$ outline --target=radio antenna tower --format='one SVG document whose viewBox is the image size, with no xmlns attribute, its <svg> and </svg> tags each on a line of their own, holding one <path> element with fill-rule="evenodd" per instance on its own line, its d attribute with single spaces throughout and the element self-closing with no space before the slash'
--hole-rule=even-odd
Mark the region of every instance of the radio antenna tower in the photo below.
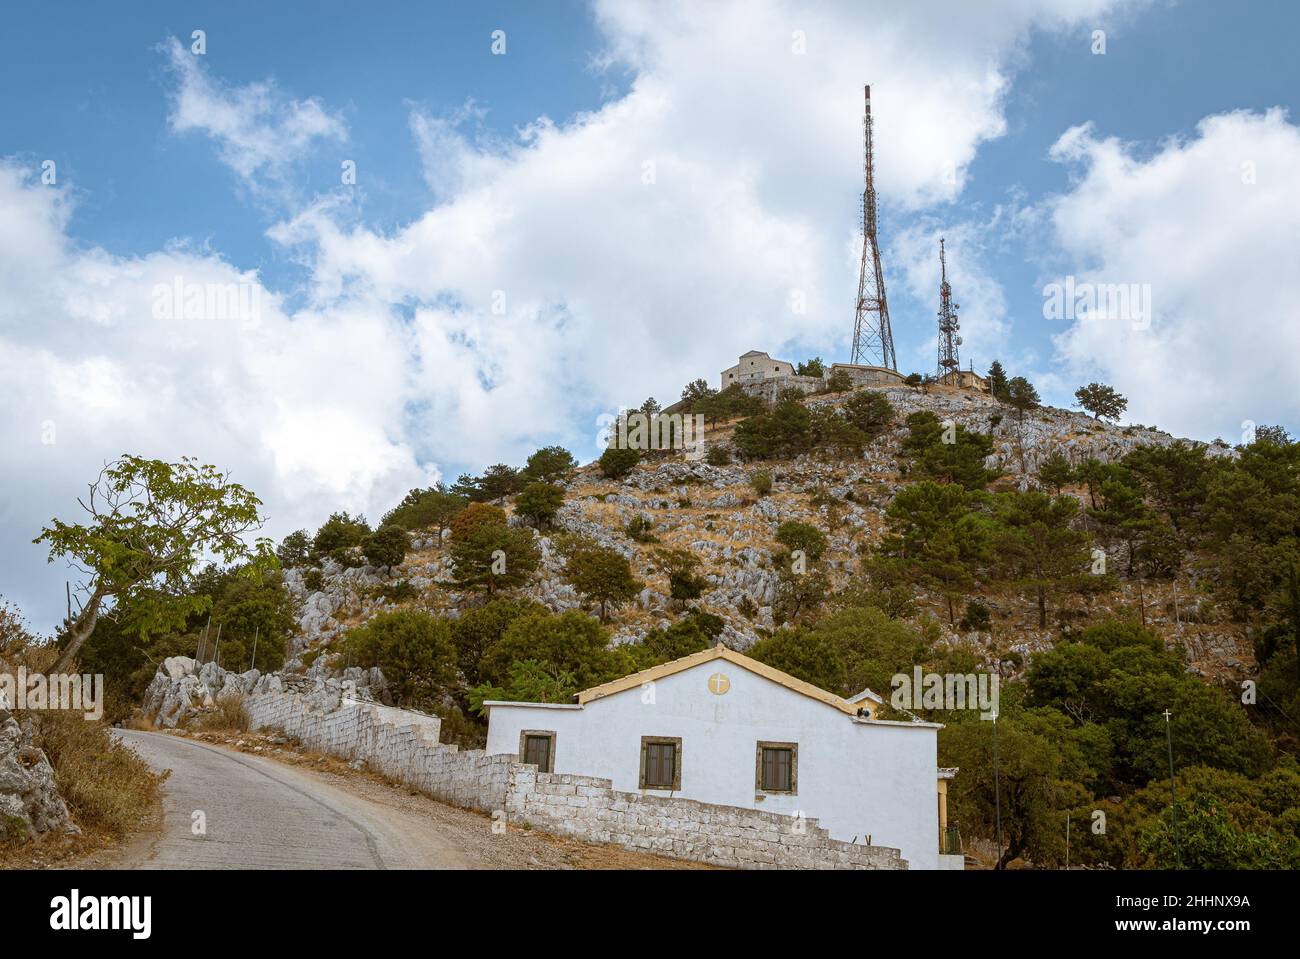
<svg viewBox="0 0 1300 959">
<path fill-rule="evenodd" d="M 946 278 L 946 260 L 943 237 L 940 243 L 941 274 L 938 352 L 938 365 L 937 376 L 941 381 L 948 374 L 960 370 L 959 349 L 963 339 L 956 333 L 960 328 L 957 313 L 959 305 L 951 301 L 951 288 Z"/>
<path fill-rule="evenodd" d="M 863 119 L 864 143 L 864 189 L 862 197 L 862 221 L 863 243 L 851 360 L 853 364 L 863 363 L 865 358 L 869 365 L 878 365 L 897 371 L 897 366 L 888 309 L 877 234 L 877 203 L 875 187 L 870 89 L 869 84 L 865 89 L 865 110 Z"/>
</svg>

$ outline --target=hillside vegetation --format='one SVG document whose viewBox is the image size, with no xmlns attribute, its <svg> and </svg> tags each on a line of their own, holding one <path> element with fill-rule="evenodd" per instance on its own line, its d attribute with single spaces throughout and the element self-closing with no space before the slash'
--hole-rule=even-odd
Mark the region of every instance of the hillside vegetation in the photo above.
<svg viewBox="0 0 1300 959">
<path fill-rule="evenodd" d="M 189 594 L 204 597 L 165 629 L 150 629 L 125 602 L 113 621 L 101 620 L 80 656 L 131 698 L 166 654 L 205 652 L 232 669 L 283 669 L 321 675 L 380 670 L 390 702 L 442 715 L 445 740 L 482 742 L 484 698 L 560 702 L 589 686 L 723 642 L 842 696 L 870 687 L 889 701 L 892 677 L 917 665 L 941 673 L 997 672 L 1003 682 L 997 729 L 1004 863 L 1063 863 L 1067 815 L 1073 823 L 1070 862 L 1102 866 L 1300 867 L 1300 774 L 1296 767 L 1300 615 L 1300 446 L 1281 430 L 1264 428 L 1241 447 L 1181 441 L 1152 428 L 1107 424 L 1123 410 L 1123 398 L 1099 383 L 1080 389 L 1080 402 L 1095 415 L 1042 407 L 1030 383 L 1001 373 L 991 396 L 928 384 L 780 397 L 769 407 L 735 388 L 719 393 L 696 381 L 672 412 L 699 412 L 707 422 L 705 449 L 651 451 L 613 449 L 583 468 L 558 446 L 539 450 L 517 468 L 500 463 L 448 485 L 412 491 L 375 524 L 342 511 L 278 544 L 279 571 L 255 560 L 189 579 Z M 942 723 L 940 763 L 962 770 L 950 786 L 951 813 L 966 840 L 994 839 L 992 728 L 975 710 L 912 710 Z M 1173 745 L 1180 836 L 1172 834 L 1167 733 Z M 639 411 L 663 415 L 651 399 Z"/>
</svg>

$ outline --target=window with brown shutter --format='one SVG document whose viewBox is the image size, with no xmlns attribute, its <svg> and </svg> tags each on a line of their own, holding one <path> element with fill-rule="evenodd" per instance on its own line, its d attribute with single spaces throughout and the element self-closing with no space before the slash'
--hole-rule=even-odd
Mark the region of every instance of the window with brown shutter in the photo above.
<svg viewBox="0 0 1300 959">
<path fill-rule="evenodd" d="M 521 732 L 519 754 L 522 762 L 536 765 L 539 772 L 549 773 L 554 771 L 554 744 L 556 735 L 554 731 L 540 730 L 525 730 Z"/>
<path fill-rule="evenodd" d="M 640 789 L 653 789 L 676 790 L 681 788 L 681 739 L 670 737 L 641 737 Z"/>
<path fill-rule="evenodd" d="M 797 792 L 797 743 L 758 742 L 756 750 L 756 774 L 755 787 L 757 792 L 770 793 L 793 794 Z"/>
</svg>

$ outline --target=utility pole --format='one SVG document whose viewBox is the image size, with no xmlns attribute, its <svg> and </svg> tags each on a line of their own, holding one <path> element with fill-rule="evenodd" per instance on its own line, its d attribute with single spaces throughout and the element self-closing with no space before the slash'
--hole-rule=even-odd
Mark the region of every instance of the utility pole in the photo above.
<svg viewBox="0 0 1300 959">
<path fill-rule="evenodd" d="M 1171 731 L 1170 723 L 1171 713 L 1167 708 L 1163 713 L 1166 723 L 1167 745 L 1170 777 L 1171 799 L 1171 809 L 1176 856 L 1179 868 L 1181 868 L 1181 851 L 1178 830 L 1178 825 L 1176 803 L 1176 790 L 1175 786 Z"/>
<path fill-rule="evenodd" d="M 997 724 L 997 713 L 994 712 L 992 721 L 993 725 L 993 757 L 995 776 L 995 815 L 997 846 L 997 861 L 995 869 L 1002 869 L 1002 853 L 1003 845 L 1000 810 L 1000 777 L 998 755 Z"/>
<path fill-rule="evenodd" d="M 1067 811 L 1066 849 L 1065 870 L 1069 871 L 1070 851 L 1070 836 L 1071 816 Z"/>
<path fill-rule="evenodd" d="M 255 627 L 255 638 L 252 655 L 250 662 L 250 671 L 255 665 L 255 660 L 258 637 L 260 630 L 260 626 Z"/>
</svg>

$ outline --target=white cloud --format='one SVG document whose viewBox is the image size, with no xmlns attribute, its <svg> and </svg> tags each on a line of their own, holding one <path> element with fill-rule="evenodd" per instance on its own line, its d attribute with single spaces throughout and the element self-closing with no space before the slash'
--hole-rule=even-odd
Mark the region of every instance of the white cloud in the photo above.
<svg viewBox="0 0 1300 959">
<path fill-rule="evenodd" d="M 219 159 L 240 177 L 242 184 L 256 194 L 286 191 L 288 170 L 321 141 L 347 141 L 348 129 L 341 115 L 327 110 L 316 98 L 297 100 L 282 94 L 272 79 L 234 88 L 210 76 L 202 64 L 203 57 L 194 54 L 173 37 L 162 45 L 175 79 L 168 122 L 172 131 L 179 134 L 195 131 L 206 134 L 216 142 Z"/>
<path fill-rule="evenodd" d="M 276 535 L 305 524 L 314 528 L 328 512 L 344 507 L 377 517 L 408 489 L 436 479 L 436 469 L 421 462 L 402 428 L 404 407 L 411 394 L 405 374 L 410 336 L 387 310 L 358 303 L 328 313 L 285 313 L 276 295 L 262 287 L 256 274 L 241 272 L 215 256 L 195 254 L 179 247 L 137 258 L 114 256 L 100 249 L 79 250 L 63 239 L 68 200 L 62 191 L 40 185 L 12 165 L 0 163 L 0 260 L 0 381 L 6 384 L 0 466 L 6 492 L 0 510 L 0 578 L 6 594 L 46 627 L 54 620 L 60 570 L 43 576 L 42 553 L 29 542 L 53 515 L 72 520 L 83 486 L 105 460 L 127 451 L 167 459 L 190 454 L 223 466 L 263 498 Z M 256 316 L 234 312 L 158 319 L 155 308 L 178 279 L 184 286 L 207 290 L 241 287 L 255 292 Z"/>
<path fill-rule="evenodd" d="M 1057 141 L 1052 157 L 1076 167 L 1077 179 L 1070 191 L 1048 204 L 1057 241 L 1076 266 L 1073 273 L 1079 283 L 1150 285 L 1153 314 L 1150 326 L 1098 315 L 1073 321 L 1055 340 L 1069 372 L 1079 382 L 1095 377 L 1112 384 L 1130 399 L 1129 415 L 1137 422 L 1154 423 L 1177 434 L 1239 441 L 1243 422 L 1300 424 L 1300 312 L 1294 293 L 1300 286 L 1300 261 L 1295 252 L 1300 230 L 1300 130 L 1276 108 L 1265 113 L 1233 112 L 1205 118 L 1190 139 L 1170 139 L 1147 157 L 1115 138 L 1102 138 L 1089 126 L 1072 128 Z"/>
<path fill-rule="evenodd" d="M 366 227 L 342 194 L 292 205 L 290 169 L 321 144 L 347 139 L 343 118 L 316 100 L 288 97 L 270 81 L 234 88 L 209 75 L 176 43 L 166 49 L 175 77 L 169 126 L 206 134 L 252 196 L 290 204 L 291 214 L 268 233 L 311 270 L 308 307 L 291 313 L 257 276 L 181 244 L 138 258 L 71 244 L 66 196 L 0 166 L 0 377 L 12 387 L 0 467 L 10 477 L 1 516 L 0 582 L 37 622 L 53 622 L 61 592 L 27 542 L 47 516 L 67 515 L 75 494 L 103 460 L 127 450 L 168 459 L 191 453 L 230 469 L 265 499 L 277 535 L 343 507 L 375 515 L 412 486 L 430 481 L 439 462 L 517 461 L 539 444 L 566 440 L 582 458 L 594 455 L 595 413 L 654 393 L 665 402 L 697 375 L 711 379 L 743 349 L 825 344 L 828 359 L 847 350 L 856 277 L 855 212 L 861 177 L 861 85 L 870 81 L 876 103 L 879 187 L 885 204 L 916 211 L 957 196 L 979 144 L 1003 132 L 1002 98 L 1033 30 L 1071 28 L 1112 8 L 1112 0 L 1009 0 L 996 10 L 956 0 L 865 13 L 860 4 L 798 6 L 774 3 L 597 3 L 595 16 L 608 45 L 596 59 L 631 74 L 630 92 L 592 112 L 555 122 L 540 116 L 508 144 L 461 132 L 474 115 L 438 120 L 415 109 L 410 126 L 437 202 L 423 215 L 392 233 Z M 179 277 L 198 284 L 244 284 L 259 291 L 261 320 L 151 320 L 153 290 Z M 997 296 L 985 289 L 988 336 L 999 336 Z M 57 443 L 40 444 L 45 421 L 57 424 Z M 807 313 L 790 311 L 795 290 L 807 296 Z M 793 53 L 794 31 L 803 31 L 807 53 Z M 979 302 L 973 278 L 962 302 Z"/>
</svg>

